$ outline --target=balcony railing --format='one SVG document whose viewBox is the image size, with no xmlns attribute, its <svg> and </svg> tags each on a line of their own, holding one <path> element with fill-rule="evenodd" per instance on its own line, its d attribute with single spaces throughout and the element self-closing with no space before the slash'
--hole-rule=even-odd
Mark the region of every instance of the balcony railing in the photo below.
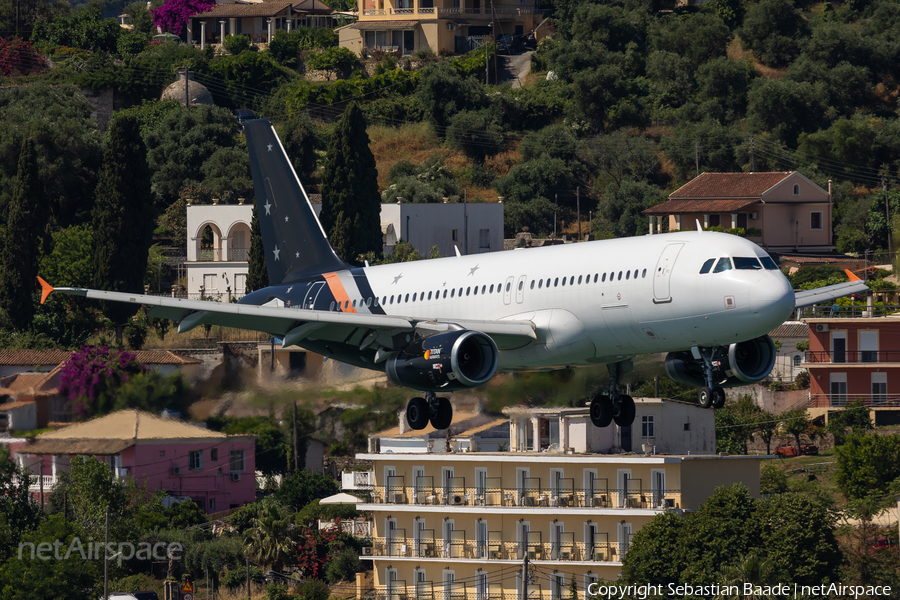
<svg viewBox="0 0 900 600">
<path fill-rule="evenodd" d="M 555 542 L 529 541 L 525 542 L 485 540 L 445 540 L 426 537 L 415 538 L 405 537 L 373 538 L 372 556 L 377 557 L 462 559 L 481 560 L 522 560 L 527 555 L 530 561 L 571 561 L 594 562 L 618 562 L 627 549 L 627 542 L 602 542 L 590 543 L 569 541 Z M 405 530 L 393 530 L 401 533 Z"/>
<path fill-rule="evenodd" d="M 46 475 L 42 476 L 38 475 L 30 475 L 29 484 L 29 492 L 39 492 L 41 489 L 41 481 L 43 478 L 43 490 L 46 492 L 50 492 L 57 482 L 57 477 L 53 475 Z M 18 485 L 19 481 L 17 477 L 13 477 L 12 481 L 13 485 Z"/>
<path fill-rule="evenodd" d="M 574 488 L 573 479 L 562 479 L 555 487 L 541 487 L 539 478 L 526 478 L 522 487 L 509 488 L 489 485 L 483 487 L 467 487 L 462 478 L 453 478 L 447 487 L 436 487 L 431 484 L 433 477 L 419 477 L 419 485 L 406 487 L 402 482 L 403 476 L 388 477 L 388 485 L 372 486 L 374 504 L 467 506 L 498 508 L 538 507 L 559 508 L 579 507 L 665 510 L 669 508 L 680 508 L 680 490 L 649 490 L 643 488 L 639 479 L 629 479 L 627 489 L 615 489 L 602 486 L 586 489 Z M 605 479 L 596 480 L 605 483 Z"/>
<path fill-rule="evenodd" d="M 369 16 L 386 15 L 387 11 L 384 9 L 364 9 L 363 13 L 365 16 Z"/>
<path fill-rule="evenodd" d="M 348 490 L 367 489 L 371 488 L 374 484 L 374 471 L 344 471 L 342 474 L 342 489 Z"/>
<path fill-rule="evenodd" d="M 822 363 L 835 364 L 885 363 L 900 363 L 900 351 L 848 351 L 807 351 L 805 354 L 805 362 L 811 364 L 818 364 Z"/>
<path fill-rule="evenodd" d="M 872 317 L 884 317 L 895 313 L 900 312 L 900 306 L 896 305 L 874 305 L 870 307 L 860 305 L 846 306 L 840 306 L 836 309 L 831 305 L 820 306 L 819 305 L 798 309 L 798 318 L 849 318 Z"/>
<path fill-rule="evenodd" d="M 457 582 L 439 582 L 421 581 L 407 586 L 406 581 L 392 581 L 390 586 L 379 586 L 368 590 L 366 597 L 375 600 L 518 600 L 522 595 L 514 588 L 504 588 L 502 583 L 494 582 L 494 577 L 486 577 L 486 584 Z M 561 600 L 569 598 L 568 583 L 562 585 L 552 586 L 544 584 L 528 584 L 526 592 L 528 600 Z"/>
<path fill-rule="evenodd" d="M 234 248 L 229 250 L 230 260 L 233 261 L 249 261 L 249 249 L 245 248 Z"/>
<path fill-rule="evenodd" d="M 198 261 L 222 261 L 222 254 L 221 249 L 213 248 L 201 248 L 198 257 Z"/>
<path fill-rule="evenodd" d="M 861 401 L 866 406 L 871 408 L 890 407 L 896 407 L 900 406 L 900 395 L 894 394 L 845 394 L 836 393 L 832 394 L 810 394 L 808 407 L 834 407 L 838 408 L 847 406 L 851 402 Z"/>
<path fill-rule="evenodd" d="M 334 530 L 339 528 L 341 532 L 349 534 L 355 537 L 368 538 L 372 536 L 373 530 L 371 521 L 363 521 L 355 519 L 343 519 L 338 522 L 318 519 L 318 531 Z"/>
</svg>

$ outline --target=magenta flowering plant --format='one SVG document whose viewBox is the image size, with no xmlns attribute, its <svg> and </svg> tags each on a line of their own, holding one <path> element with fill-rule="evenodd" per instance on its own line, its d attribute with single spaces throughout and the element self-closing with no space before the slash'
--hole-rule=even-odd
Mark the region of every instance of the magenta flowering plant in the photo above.
<svg viewBox="0 0 900 600">
<path fill-rule="evenodd" d="M 85 418 L 108 412 L 112 405 L 111 392 L 135 375 L 149 370 L 138 361 L 136 355 L 123 350 L 110 349 L 106 346 L 81 346 L 63 366 L 60 373 L 59 393 L 72 403 L 73 413 Z"/>
<path fill-rule="evenodd" d="M 215 0 L 167 0 L 163 5 L 151 11 L 153 22 L 160 30 L 180 35 L 191 16 L 209 10 L 217 5 Z"/>
</svg>

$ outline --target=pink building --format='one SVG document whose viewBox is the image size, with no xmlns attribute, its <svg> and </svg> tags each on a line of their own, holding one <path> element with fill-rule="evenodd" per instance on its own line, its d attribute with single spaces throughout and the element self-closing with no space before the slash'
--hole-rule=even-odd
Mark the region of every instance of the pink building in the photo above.
<svg viewBox="0 0 900 600">
<path fill-rule="evenodd" d="M 71 458 L 76 455 L 93 456 L 107 464 L 119 478 L 130 477 L 147 487 L 151 492 L 162 489 L 172 496 L 189 497 L 208 513 L 239 507 L 255 500 L 255 435 L 231 436 L 179 421 L 134 410 L 124 410 L 88 422 L 75 424 L 39 435 L 31 441 L 10 443 L 10 450 L 19 464 L 29 469 L 37 478 L 30 490 L 37 495 L 50 492 L 59 474 L 68 470 Z"/>
<path fill-rule="evenodd" d="M 661 230 L 663 219 L 667 219 L 669 231 L 694 230 L 698 221 L 704 228 L 743 229 L 747 238 L 770 251 L 785 252 L 824 252 L 834 250 L 832 239 L 832 208 L 830 191 L 820 187 L 798 172 L 755 172 L 751 173 L 703 173 L 670 194 L 667 201 L 643 211 L 650 219 L 650 233 Z"/>
</svg>

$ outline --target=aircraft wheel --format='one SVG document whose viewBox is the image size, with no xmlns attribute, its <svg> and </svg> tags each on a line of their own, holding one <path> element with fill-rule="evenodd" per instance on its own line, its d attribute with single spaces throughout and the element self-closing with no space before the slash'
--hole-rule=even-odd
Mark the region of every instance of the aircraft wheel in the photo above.
<svg viewBox="0 0 900 600">
<path fill-rule="evenodd" d="M 606 427 L 611 423 L 613 416 L 612 403 L 609 397 L 605 395 L 598 395 L 593 398 L 590 405 L 590 417 L 593 425 L 601 428 Z"/>
<path fill-rule="evenodd" d="M 719 409 L 723 407 L 725 403 L 726 397 L 724 389 L 720 387 L 713 388 L 711 393 L 712 397 L 711 404 L 714 409 Z"/>
<path fill-rule="evenodd" d="M 435 415 L 431 417 L 431 423 L 435 430 L 441 430 L 446 429 L 451 426 L 453 414 L 452 407 L 448 399 L 443 397 L 441 398 L 437 398 L 438 404 L 437 411 Z"/>
<path fill-rule="evenodd" d="M 410 427 L 415 430 L 420 430 L 425 428 L 429 421 L 429 409 L 427 401 L 423 398 L 419 397 L 414 397 L 409 402 L 406 411 L 406 418 Z"/>
<path fill-rule="evenodd" d="M 710 408 L 712 404 L 712 390 L 708 387 L 703 387 L 699 388 L 698 395 L 698 404 L 703 408 Z"/>
<path fill-rule="evenodd" d="M 631 425 L 634 421 L 636 413 L 635 403 L 632 397 L 628 395 L 620 395 L 620 406 L 618 414 L 614 416 L 614 420 L 619 427 L 626 427 Z"/>
</svg>

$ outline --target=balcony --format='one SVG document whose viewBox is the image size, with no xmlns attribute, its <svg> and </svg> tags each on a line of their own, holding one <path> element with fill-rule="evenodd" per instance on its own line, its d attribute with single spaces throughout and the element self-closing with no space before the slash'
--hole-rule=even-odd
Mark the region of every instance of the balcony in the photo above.
<svg viewBox="0 0 900 600">
<path fill-rule="evenodd" d="M 861 364 L 884 363 L 900 363 L 900 351 L 877 351 L 873 350 L 855 351 L 806 351 L 804 363 L 809 364 Z"/>
<path fill-rule="evenodd" d="M 861 394 L 834 393 L 830 394 L 810 394 L 808 405 L 810 407 L 827 407 L 842 408 L 847 406 L 850 402 L 860 401 L 866 406 L 870 408 L 883 408 L 900 407 L 900 395 L 894 394 Z"/>
<path fill-rule="evenodd" d="M 876 317 L 885 317 L 900 312 L 900 306 L 896 305 L 874 305 L 870 307 L 861 305 L 841 306 L 834 310 L 833 305 L 814 305 L 814 306 L 798 309 L 798 319 L 827 318 L 853 318 Z"/>
<path fill-rule="evenodd" d="M 627 547 L 627 542 L 609 542 L 607 534 L 598 534 L 595 542 L 576 542 L 572 532 L 561 533 L 559 541 L 545 542 L 541 540 L 541 532 L 528 532 L 528 540 L 524 542 L 509 541 L 500 539 L 502 532 L 488 532 L 488 540 L 477 540 L 465 539 L 466 532 L 462 530 L 452 530 L 450 539 L 434 539 L 434 530 L 419 530 L 419 538 L 405 537 L 405 530 L 395 529 L 392 536 L 387 538 L 374 538 L 370 556 L 378 558 L 422 558 L 476 560 L 499 560 L 522 561 L 527 554 L 529 561 L 596 562 L 619 562 Z"/>
<path fill-rule="evenodd" d="M 386 586 L 380 586 L 370 589 L 368 596 L 375 600 L 518 600 L 522 597 L 517 591 L 514 584 L 507 582 L 512 588 L 504 588 L 502 581 L 494 581 L 494 576 L 490 576 L 482 583 L 468 583 L 460 581 L 442 582 L 420 581 L 408 586 L 404 580 L 393 580 Z M 570 596 L 566 585 L 549 586 L 538 584 L 527 584 L 526 595 L 529 600 L 561 600 Z"/>
<path fill-rule="evenodd" d="M 325 531 L 339 529 L 341 532 L 349 534 L 355 537 L 364 538 L 371 538 L 373 531 L 372 522 L 355 519 L 343 519 L 336 521 L 329 521 L 318 519 L 318 531 Z"/>
<path fill-rule="evenodd" d="M 374 481 L 374 471 L 342 471 L 342 490 L 369 490 L 373 487 Z"/>
<path fill-rule="evenodd" d="M 508 509 L 512 512 L 520 508 L 606 508 L 663 510 L 670 508 L 680 508 L 680 490 L 645 490 L 640 479 L 629 479 L 627 489 L 608 488 L 606 479 L 595 479 L 595 487 L 588 489 L 575 488 L 573 479 L 559 479 L 553 486 L 542 486 L 539 478 L 525 478 L 520 487 L 504 487 L 500 485 L 500 478 L 486 478 L 483 486 L 466 486 L 465 478 L 451 477 L 444 486 L 435 486 L 431 476 L 420 476 L 415 486 L 404 486 L 404 476 L 389 477 L 387 486 L 372 485 L 373 504 L 476 507 Z"/>
<path fill-rule="evenodd" d="M 45 493 L 49 493 L 56 484 L 58 480 L 57 476 L 51 475 L 46 475 L 42 476 L 38 475 L 30 475 L 29 480 L 29 491 L 35 493 L 40 492 L 42 480 L 43 480 L 43 489 Z M 14 486 L 18 484 L 19 481 L 17 477 L 13 477 L 12 482 Z"/>
</svg>

